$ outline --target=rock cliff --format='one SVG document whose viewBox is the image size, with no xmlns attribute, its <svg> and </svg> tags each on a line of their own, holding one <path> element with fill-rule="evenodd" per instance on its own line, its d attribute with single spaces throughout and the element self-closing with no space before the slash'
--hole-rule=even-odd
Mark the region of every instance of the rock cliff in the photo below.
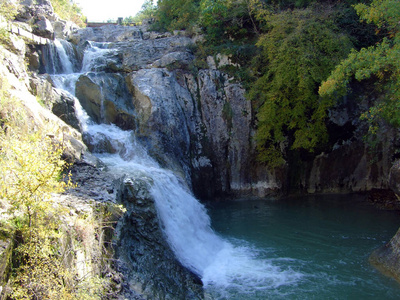
<svg viewBox="0 0 400 300">
<path fill-rule="evenodd" d="M 30 25 L 33 33 L 46 37 L 66 38 L 72 43 L 73 71 L 84 69 L 74 88 L 81 104 L 94 121 L 112 123 L 126 130 L 132 130 L 161 165 L 178 173 L 197 196 L 205 199 L 230 196 L 263 196 L 285 190 L 320 193 L 368 191 L 375 188 L 384 189 L 391 187 L 398 193 L 396 172 L 392 169 L 391 183 L 389 187 L 389 173 L 395 153 L 394 146 L 398 133 L 393 130 L 381 135 L 375 154 L 371 153 L 362 138 L 366 128 L 359 120 L 359 110 L 366 102 L 345 101 L 330 111 L 329 128 L 332 138 L 330 145 L 322 152 L 290 158 L 286 166 L 278 170 L 271 171 L 257 162 L 254 142 L 255 118 L 251 104 L 245 99 L 245 91 L 241 85 L 219 69 L 213 58 L 208 59 L 209 68 L 197 69 L 192 49 L 194 41 L 183 33 L 156 33 L 147 31 L 145 27 L 125 27 L 112 25 L 95 28 L 78 29 L 72 24 L 60 20 L 53 12 L 49 0 L 40 0 L 36 6 L 33 1 L 25 0 L 17 19 Z M 71 161 L 95 165 L 99 162 L 87 151 L 94 149 L 90 136 L 84 136 L 82 142 L 75 104 L 71 96 L 55 89 L 48 74 L 48 45 L 26 45 L 22 40 L 12 35 L 8 50 L 1 52 L 1 74 L 9 79 L 13 87 L 12 93 L 24 101 L 38 127 L 43 120 L 52 121 L 58 132 L 71 143 L 66 154 Z M 131 196 L 141 190 L 134 189 L 134 179 L 127 179 L 125 186 L 117 191 L 124 196 L 121 201 L 131 208 L 121 222 L 132 226 L 121 228 L 119 245 L 121 249 L 120 257 L 133 265 L 127 271 L 133 287 L 136 279 L 141 276 L 151 279 L 151 275 L 143 275 L 140 264 L 125 253 L 134 249 L 138 255 L 149 250 L 144 237 L 143 245 L 127 237 L 141 234 L 142 226 L 152 226 L 158 238 L 161 234 L 156 224 L 153 208 L 143 208 L 141 202 L 151 203 L 151 199 Z M 182 290 L 182 298 L 191 298 L 199 292 L 198 281 L 178 264 L 171 265 L 165 264 L 166 268 L 172 268 L 185 286 Z M 140 291 L 154 295 L 164 295 L 168 289 L 179 290 L 179 286 L 161 288 L 155 280 L 148 288 L 141 283 Z M 93 56 L 90 61 L 83 61 L 83 51 L 100 47 L 104 52 L 101 57 Z M 173 256 L 165 247 L 165 243 L 160 242 L 159 246 L 169 261 Z M 29 68 L 35 75 L 28 76 L 23 61 L 25 56 L 30 63 Z M 134 219 L 134 214 L 149 214 L 147 221 Z M 115 151 L 105 142 L 101 151 L 110 152 Z M 45 108 L 38 104 L 36 97 L 42 98 Z M 223 65 L 230 64 L 229 59 L 224 59 Z"/>
<path fill-rule="evenodd" d="M 76 94 L 84 108 L 94 120 L 112 123 L 124 129 L 134 130 L 139 139 L 145 144 L 151 153 L 164 167 L 172 169 L 181 174 L 196 195 L 202 198 L 209 198 L 221 196 L 263 196 L 275 192 L 283 186 L 281 178 L 257 163 L 252 137 L 254 133 L 252 107 L 245 97 L 245 90 L 236 82 L 220 71 L 212 64 L 210 69 L 197 69 L 194 65 L 194 56 L 190 50 L 194 43 L 192 39 L 181 33 L 176 35 L 147 32 L 145 27 L 124 27 L 112 25 L 96 28 L 86 28 L 70 35 L 70 41 L 76 45 L 77 52 L 81 53 L 91 47 L 100 47 L 104 49 L 104 55 L 99 59 L 95 57 L 86 74 L 81 75 L 76 85 Z"/>
<path fill-rule="evenodd" d="M 329 128 L 331 139 L 328 146 L 320 152 L 288 158 L 287 165 L 272 171 L 257 162 L 253 137 L 256 121 L 252 107 L 245 97 L 245 91 L 240 84 L 218 69 L 221 65 L 232 64 L 228 59 L 221 56 L 207 59 L 208 69 L 197 68 L 192 50 L 195 41 L 181 32 L 174 35 L 170 33 L 163 34 L 146 31 L 146 27 L 126 27 L 111 25 L 98 28 L 88 28 L 71 33 L 68 39 L 75 44 L 78 54 L 91 47 L 102 47 L 106 53 L 100 59 L 94 58 L 94 62 L 79 79 L 76 88 L 76 93 L 83 106 L 94 120 L 112 123 L 124 129 L 134 130 L 140 139 L 163 166 L 174 170 L 184 178 L 197 196 L 204 199 L 231 196 L 263 196 L 280 192 L 332 193 L 341 192 L 361 192 L 376 189 L 388 189 L 388 175 L 395 152 L 393 144 L 398 132 L 388 131 L 382 134 L 373 153 L 363 138 L 366 132 L 366 125 L 359 120 L 361 109 L 367 105 L 367 100 L 354 95 L 340 103 L 330 111 Z"/>
</svg>

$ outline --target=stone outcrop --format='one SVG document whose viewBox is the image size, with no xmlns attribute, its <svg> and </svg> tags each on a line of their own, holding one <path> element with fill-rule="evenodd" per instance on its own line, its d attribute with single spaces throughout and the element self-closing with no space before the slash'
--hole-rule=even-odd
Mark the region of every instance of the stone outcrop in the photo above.
<svg viewBox="0 0 400 300">
<path fill-rule="evenodd" d="M 16 17 L 16 20 L 22 22 L 31 26 L 31 30 L 27 30 L 37 35 L 46 38 L 50 39 L 57 38 L 63 39 L 67 37 L 79 28 L 73 23 L 68 21 L 61 20 L 55 13 L 50 0 L 24 0 L 19 4 L 21 4 Z"/>
<path fill-rule="evenodd" d="M 372 264 L 379 270 L 383 273 L 394 278 L 398 281 L 400 281 L 400 229 L 395 235 L 390 241 L 390 242 L 383 246 L 375 250 L 371 255 L 369 259 Z"/>
<path fill-rule="evenodd" d="M 74 99 L 70 95 L 63 91 L 54 88 L 51 83 L 51 79 L 47 76 L 40 77 L 32 75 L 30 79 L 30 92 L 35 96 L 37 96 L 50 111 L 66 123 L 78 130 L 80 130 L 80 125 L 77 116 L 74 103 Z"/>
<path fill-rule="evenodd" d="M 245 99 L 243 88 L 217 69 L 196 70 L 194 66 L 194 57 L 190 50 L 193 40 L 181 34 L 174 35 L 168 34 L 163 35 L 141 31 L 141 27 L 125 27 L 111 25 L 98 28 L 88 28 L 73 35 L 71 41 L 77 44 L 80 53 L 88 47 L 105 47 L 104 54 L 91 69 L 94 73 L 87 73 L 81 76 L 77 83 L 76 94 L 89 115 L 97 122 L 102 121 L 113 123 L 122 128 L 135 130 L 137 136 L 161 165 L 174 170 L 182 175 L 193 189 L 196 195 L 205 198 L 230 195 L 252 195 L 263 196 L 282 187 L 282 179 L 256 163 L 254 146 L 252 141 L 253 131 L 253 115 L 250 102 Z M 95 44 L 100 42 L 108 42 L 103 45 Z"/>
<path fill-rule="evenodd" d="M 329 111 L 328 130 L 330 137 L 329 145 L 322 152 L 311 155 L 301 155 L 292 161 L 291 170 L 289 170 L 291 181 L 290 189 L 294 191 L 302 191 L 308 193 L 335 193 L 366 192 L 378 189 L 390 189 L 389 176 L 398 144 L 399 132 L 382 124 L 380 130 L 375 137 L 372 137 L 373 142 L 368 142 L 367 136 L 368 130 L 368 124 L 360 120 L 360 114 L 369 107 L 368 101 L 362 96 L 351 95 L 352 99 L 345 99 Z"/>
<path fill-rule="evenodd" d="M 389 177 L 389 186 L 391 190 L 395 193 L 398 199 L 400 199 L 400 160 L 398 160 L 394 162 L 390 170 Z"/>
<path fill-rule="evenodd" d="M 123 129 L 128 130 L 134 130 L 136 126 L 135 117 L 135 111 L 132 104 L 133 100 L 129 92 L 125 83 L 125 79 L 122 75 L 113 73 L 109 74 L 101 73 L 87 73 L 79 77 L 76 86 L 76 94 L 82 106 L 88 114 L 94 121 L 99 123 L 116 124 Z"/>
<path fill-rule="evenodd" d="M 9 281 L 12 267 L 11 269 L 12 252 L 13 250 L 15 237 L 12 229 L 4 227 L 0 231 L 0 299 L 6 299 L 6 297 L 9 293 Z"/>
</svg>

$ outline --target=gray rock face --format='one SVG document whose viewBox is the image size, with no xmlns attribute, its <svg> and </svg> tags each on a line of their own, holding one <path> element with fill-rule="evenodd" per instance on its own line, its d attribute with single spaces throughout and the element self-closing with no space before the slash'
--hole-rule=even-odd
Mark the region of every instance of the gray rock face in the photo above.
<svg viewBox="0 0 400 300">
<path fill-rule="evenodd" d="M 252 195 L 263 196 L 280 188 L 282 180 L 277 180 L 275 175 L 256 163 L 254 146 L 252 140 L 253 131 L 252 124 L 253 115 L 251 105 L 244 97 L 245 90 L 238 83 L 230 82 L 228 76 L 217 70 L 201 70 L 197 72 L 191 72 L 194 57 L 188 47 L 194 42 L 188 37 L 177 35 L 142 34 L 140 27 L 124 27 L 111 25 L 98 28 L 88 28 L 80 31 L 72 36 L 72 40 L 82 49 L 92 46 L 102 47 L 105 54 L 92 65 L 91 72 L 81 76 L 76 85 L 76 94 L 85 110 L 97 122 L 113 123 L 124 129 L 133 129 L 140 140 L 161 165 L 174 170 L 181 175 L 192 188 L 197 196 L 209 198 L 219 195 Z M 101 149 L 115 151 L 105 142 Z M 98 42 L 108 42 L 101 46 Z M 89 45 L 87 39 L 93 41 Z"/>
<path fill-rule="evenodd" d="M 54 22 L 53 21 L 52 27 L 53 25 L 54 33 L 54 37 L 59 39 L 63 39 L 70 36 L 71 35 L 79 29 L 79 27 L 75 24 L 69 21 L 59 20 Z"/>
<path fill-rule="evenodd" d="M 35 24 L 34 28 L 33 33 L 39 36 L 40 36 L 51 39 L 53 38 L 54 31 L 53 27 L 51 23 L 47 18 L 43 17 L 42 17 L 38 19 L 38 20 Z"/>
<path fill-rule="evenodd" d="M 308 181 L 305 185 L 307 188 L 307 192 L 312 193 L 318 192 L 327 193 L 351 192 L 368 191 L 374 188 L 382 188 L 384 189 L 388 187 L 387 176 L 389 172 L 390 164 L 389 166 L 390 158 L 386 157 L 376 162 L 372 162 L 374 158 L 362 141 L 355 141 L 334 150 L 328 154 L 323 153 L 319 155 L 314 159 Z M 388 156 L 388 152 L 382 149 L 382 155 Z"/>
<path fill-rule="evenodd" d="M 393 165 L 390 170 L 389 177 L 389 186 L 391 190 L 395 193 L 398 199 L 400 199 L 400 160 L 397 160 Z"/>
<path fill-rule="evenodd" d="M 390 241 L 390 242 L 374 251 L 369 258 L 371 263 L 379 270 L 386 275 L 394 277 L 396 280 L 400 281 L 400 229 L 395 235 Z"/>
<path fill-rule="evenodd" d="M 206 70 L 200 71 L 197 78 L 190 73 L 182 70 L 171 72 L 165 69 L 143 69 L 131 74 L 129 78 L 129 88 L 134 96 L 134 103 L 138 117 L 138 128 L 137 135 L 148 144 L 150 151 L 165 166 L 180 172 L 192 183 L 195 194 L 204 198 L 219 195 L 261 194 L 269 192 L 278 186 L 264 169 L 264 177 L 257 177 L 257 168 L 250 168 L 255 165 L 253 160 L 254 154 L 251 144 L 251 124 L 252 116 L 250 103 L 244 98 L 244 91 L 239 84 L 230 83 L 225 75 L 215 70 Z"/>
<path fill-rule="evenodd" d="M 297 171 L 299 182 L 294 189 L 302 189 L 309 193 L 338 193 L 349 192 L 370 191 L 374 189 L 389 189 L 389 174 L 391 169 L 393 157 L 395 153 L 396 142 L 398 139 L 398 131 L 388 128 L 383 123 L 381 129 L 375 138 L 374 145 L 365 142 L 365 138 L 368 129 L 365 123 L 361 122 L 359 117 L 362 111 L 366 111 L 367 103 L 355 99 L 344 103 L 331 110 L 330 115 L 329 122 L 331 138 L 334 142 L 333 146 L 320 154 L 315 156 L 312 160 L 302 162 L 303 166 Z"/>
<path fill-rule="evenodd" d="M 71 42 L 77 45 L 83 45 L 86 41 L 101 42 L 117 42 L 127 40 L 133 41 L 142 39 L 142 33 L 139 27 L 129 27 L 114 25 L 106 25 L 106 26 L 91 28 L 85 28 L 73 33 L 70 37 Z"/>
<path fill-rule="evenodd" d="M 47 19 L 50 21 L 54 21 L 58 18 L 54 13 L 54 11 L 50 1 L 48 0 L 40 0 L 36 1 L 30 0 L 21 0 L 21 5 L 16 18 L 19 21 L 25 22 L 31 24 L 29 25 L 34 25 L 36 22 Z"/>
<path fill-rule="evenodd" d="M 174 75 L 164 69 L 143 69 L 139 71 L 132 73 L 128 80 L 130 83 L 129 88 L 134 96 L 134 103 L 138 116 L 138 129 L 137 134 L 147 145 L 151 153 L 163 166 L 171 168 L 181 172 L 188 177 L 189 160 L 191 143 L 190 135 L 195 133 L 196 119 L 195 104 L 188 90 L 179 85 Z"/>
<path fill-rule="evenodd" d="M 22 0 L 19 9 L 17 17 L 16 15 L 16 20 L 26 23 L 32 26 L 33 29 L 32 32 L 37 35 L 43 37 L 51 39 L 55 38 L 64 39 L 68 38 L 72 33 L 78 31 L 78 26 L 72 22 L 68 21 L 61 20 L 57 14 L 55 14 L 51 1 L 47 0 L 39 0 L 35 1 L 31 0 Z"/>
<path fill-rule="evenodd" d="M 71 96 L 66 93 L 59 90 L 53 88 L 52 84 L 50 82 L 50 78 L 46 76 L 42 77 L 30 77 L 30 84 L 31 92 L 41 100 L 47 108 L 53 112 L 57 116 L 62 120 L 76 129 L 80 130 L 79 122 L 76 116 L 75 105 L 74 100 Z"/>
<path fill-rule="evenodd" d="M 132 102 L 133 100 L 126 86 L 124 77 L 118 74 L 92 73 L 86 73 L 85 75 L 81 75 L 76 85 L 76 95 L 80 101 L 82 106 L 93 120 L 99 123 L 113 123 L 126 130 L 135 129 L 135 110 Z"/>
</svg>

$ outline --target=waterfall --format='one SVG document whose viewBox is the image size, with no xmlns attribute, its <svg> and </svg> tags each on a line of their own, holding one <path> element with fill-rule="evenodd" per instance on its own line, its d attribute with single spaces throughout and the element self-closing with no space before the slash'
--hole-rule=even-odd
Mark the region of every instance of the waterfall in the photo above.
<svg viewBox="0 0 400 300">
<path fill-rule="evenodd" d="M 204 206 L 189 191 L 181 178 L 169 170 L 164 169 L 148 154 L 147 150 L 137 141 L 133 131 L 124 131 L 114 125 L 96 124 L 86 114 L 76 98 L 76 108 L 83 130 L 93 138 L 94 144 L 99 143 L 106 137 L 115 150 L 115 154 L 105 153 L 95 154 L 114 172 L 136 176 L 140 174 L 145 178 L 149 178 L 152 186 L 151 193 L 154 198 L 157 211 L 169 244 L 179 261 L 186 267 L 195 273 L 201 278 L 206 290 L 215 298 L 224 298 L 228 292 L 235 293 L 250 293 L 254 290 L 267 289 L 273 289 L 282 285 L 295 284 L 303 274 L 290 269 L 282 269 L 274 265 L 273 261 L 258 256 L 258 250 L 244 243 L 240 242 L 234 244 L 217 235 L 212 229 L 210 219 Z M 82 72 L 88 72 L 96 68 L 95 61 L 102 61 L 109 50 L 92 44 L 85 52 L 83 62 Z M 67 74 L 63 75 L 53 75 L 53 81 L 58 88 L 65 89 L 70 93 L 74 94 L 74 82 L 78 80 L 79 74 Z"/>
<path fill-rule="evenodd" d="M 104 66 L 106 65 L 106 61 L 105 57 L 107 54 L 112 52 L 108 47 L 108 43 L 97 43 L 89 41 L 87 43 L 87 47 L 85 51 L 82 63 L 82 68 L 81 72 L 83 72 L 96 71 L 100 66 Z"/>
<path fill-rule="evenodd" d="M 45 67 L 46 73 L 51 74 L 69 74 L 74 72 L 74 67 L 71 58 L 74 57 L 74 51 L 72 45 L 68 42 L 64 40 L 55 39 L 52 43 L 46 45 L 44 52 L 45 61 L 46 61 Z"/>
</svg>

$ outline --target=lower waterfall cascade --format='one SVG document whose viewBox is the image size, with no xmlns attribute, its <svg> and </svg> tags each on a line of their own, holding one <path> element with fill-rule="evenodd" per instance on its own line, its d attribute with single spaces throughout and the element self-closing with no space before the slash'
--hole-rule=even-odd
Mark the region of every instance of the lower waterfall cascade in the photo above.
<svg viewBox="0 0 400 300">
<path fill-rule="evenodd" d="M 79 120 L 83 133 L 91 136 L 94 145 L 105 137 L 117 151 L 113 154 L 105 153 L 94 154 L 113 171 L 123 174 L 141 174 L 141 176 L 151 178 L 152 184 L 151 192 L 155 200 L 157 210 L 168 242 L 178 259 L 182 264 L 200 277 L 206 290 L 210 287 L 218 290 L 232 287 L 239 287 L 249 292 L 253 289 L 268 289 L 275 288 L 281 285 L 292 284 L 301 278 L 302 274 L 289 268 L 285 270 L 275 266 L 271 262 L 257 259 L 257 250 L 246 247 L 236 247 L 216 234 L 211 228 L 210 219 L 204 206 L 194 197 L 180 178 L 172 172 L 161 168 L 156 161 L 149 156 L 146 149 L 135 139 L 134 131 L 125 131 L 112 124 L 97 124 L 93 122 L 83 109 L 78 99 L 74 97 L 76 113 Z M 108 51 L 95 44 L 87 48 L 83 60 L 82 73 L 60 73 L 51 75 L 54 85 L 59 89 L 66 91 L 71 95 L 75 97 L 75 84 L 81 74 L 89 72 L 94 68 L 93 61 L 99 60 Z M 63 55 L 64 59 L 58 62 L 66 64 L 66 67 L 57 67 L 56 70 L 71 70 L 71 61 L 64 61 L 67 56 Z M 64 46 L 58 41 L 55 48 Z M 60 48 L 59 52 L 66 52 Z"/>
<path fill-rule="evenodd" d="M 213 228 L 210 216 L 205 206 L 194 197 L 185 178 L 163 167 L 150 155 L 150 151 L 136 136 L 135 130 L 124 130 L 113 124 L 107 124 L 103 114 L 96 122 L 86 113 L 75 94 L 75 86 L 81 75 L 98 74 L 98 64 L 105 64 L 106 57 L 111 51 L 107 43 L 87 42 L 82 62 L 81 71 L 76 73 L 76 60 L 70 58 L 72 51 L 68 50 L 70 46 L 65 42 L 56 41 L 46 53 L 52 65 L 48 72 L 55 87 L 65 91 L 74 97 L 76 114 L 79 121 L 82 134 L 88 137 L 93 148 L 93 154 L 103 162 L 111 172 L 121 176 L 139 177 L 149 183 L 162 229 L 168 244 L 181 264 L 195 274 L 201 279 L 207 299 L 300 299 L 311 296 L 318 298 L 317 291 L 313 291 L 315 283 L 323 290 L 327 287 L 335 289 L 336 276 L 326 276 L 329 272 L 324 270 L 314 274 L 309 268 L 314 262 L 305 248 L 297 252 L 306 251 L 305 258 L 298 258 L 293 254 L 274 255 L 274 245 L 260 246 L 239 237 L 232 237 L 225 232 L 219 233 Z M 276 239 L 280 242 L 293 232 L 295 239 L 306 240 L 308 227 L 297 236 L 299 229 L 291 226 L 287 233 L 277 234 Z M 260 209 L 265 203 L 250 208 L 251 213 L 263 217 L 262 224 L 267 224 L 270 213 Z M 328 243 L 319 236 L 311 236 L 310 240 L 327 248 Z M 357 278 L 355 282 L 349 283 L 345 280 L 341 280 L 340 284 L 355 285 L 361 280 Z M 100 112 L 104 109 L 104 98 L 99 96 Z M 112 151 L 104 149 L 105 139 Z M 256 232 L 254 228 L 247 227 L 243 231 Z M 348 240 L 347 236 L 338 235 L 341 241 Z M 242 217 L 234 211 L 232 219 Z M 298 215 L 291 215 L 288 222 L 296 219 Z M 386 299 L 394 299 L 392 289 L 390 294 Z M 273 205 L 265 205 L 272 210 L 277 208 Z M 340 259 L 339 264 L 351 264 Z M 373 240 L 377 237 L 366 237 L 365 240 Z M 318 277 L 323 277 L 323 285 Z M 98 82 L 100 91 L 102 82 Z"/>
</svg>

